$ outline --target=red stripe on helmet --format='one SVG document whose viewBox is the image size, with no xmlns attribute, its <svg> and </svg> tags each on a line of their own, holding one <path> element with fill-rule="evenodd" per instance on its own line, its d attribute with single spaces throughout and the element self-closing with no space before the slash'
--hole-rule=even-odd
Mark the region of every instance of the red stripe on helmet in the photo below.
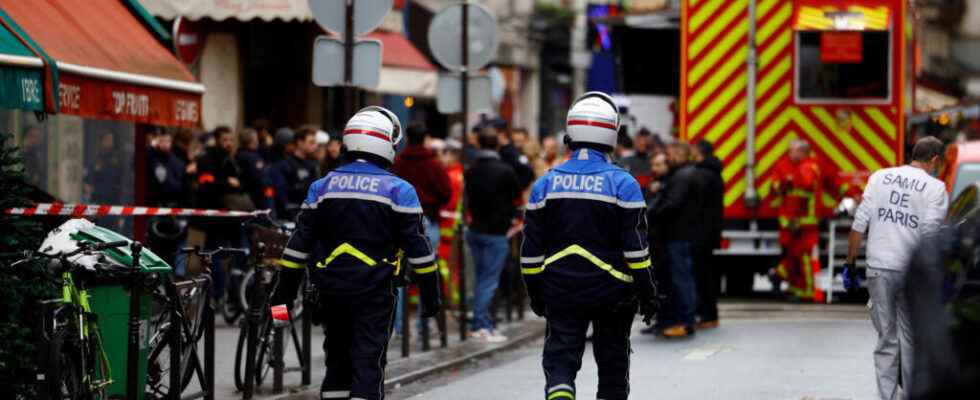
<svg viewBox="0 0 980 400">
<path fill-rule="evenodd" d="M 344 135 L 359 134 L 363 134 L 378 138 L 386 141 L 391 142 L 391 140 L 388 135 L 377 131 L 361 129 L 348 129 L 344 131 Z"/>
<path fill-rule="evenodd" d="M 613 130 L 617 130 L 616 125 L 600 121 L 590 120 L 585 120 L 578 119 L 574 120 L 569 120 L 567 123 L 568 126 L 573 126 L 582 125 L 599 127 L 608 129 Z"/>
</svg>

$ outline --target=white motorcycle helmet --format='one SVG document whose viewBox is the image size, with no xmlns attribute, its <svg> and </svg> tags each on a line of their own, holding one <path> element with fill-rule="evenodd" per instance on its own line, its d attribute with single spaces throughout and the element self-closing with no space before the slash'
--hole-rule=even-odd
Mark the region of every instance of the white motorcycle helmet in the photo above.
<svg viewBox="0 0 980 400">
<path fill-rule="evenodd" d="M 403 140 L 402 129 L 398 118 L 390 111 L 384 108 L 376 106 L 369 106 L 358 111 L 349 121 L 344 129 L 342 142 L 348 151 L 370 153 L 385 158 L 390 162 L 394 161 L 395 155 Z"/>
<path fill-rule="evenodd" d="M 617 106 L 612 98 L 607 94 L 593 91 L 585 93 L 574 102 L 569 111 L 566 122 L 566 127 L 568 139 L 571 143 L 593 143 L 615 148 L 620 124 L 620 118 Z"/>
</svg>

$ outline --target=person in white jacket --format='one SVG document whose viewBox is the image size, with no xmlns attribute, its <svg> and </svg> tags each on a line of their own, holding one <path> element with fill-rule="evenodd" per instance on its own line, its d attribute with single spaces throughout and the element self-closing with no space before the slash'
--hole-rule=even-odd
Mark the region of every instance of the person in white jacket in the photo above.
<svg viewBox="0 0 980 400">
<path fill-rule="evenodd" d="M 909 302 L 905 290 L 907 265 L 913 251 L 923 238 L 938 231 L 946 214 L 948 203 L 948 197 L 944 183 L 933 176 L 942 164 L 943 146 L 941 141 L 932 136 L 918 140 L 913 149 L 911 164 L 880 170 L 871 175 L 856 214 L 849 240 L 849 248 L 845 268 L 845 287 L 853 291 L 858 285 L 854 263 L 864 235 L 868 231 L 866 259 L 869 267 L 867 272 L 872 322 L 878 334 L 878 341 L 874 354 L 878 391 L 882 400 L 906 399 L 903 389 L 909 387 L 913 354 Z"/>
</svg>

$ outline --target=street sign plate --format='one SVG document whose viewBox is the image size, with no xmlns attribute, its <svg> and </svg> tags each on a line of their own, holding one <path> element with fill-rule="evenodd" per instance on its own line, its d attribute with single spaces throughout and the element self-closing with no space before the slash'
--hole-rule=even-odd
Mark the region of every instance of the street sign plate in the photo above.
<svg viewBox="0 0 980 400">
<path fill-rule="evenodd" d="M 354 20 L 353 31 L 354 36 L 362 35 L 376 29 L 383 21 L 385 16 L 392 8 L 394 0 L 351 0 L 354 7 L 353 16 Z M 320 26 L 343 37 L 346 27 L 346 0 L 309 0 L 309 6 L 313 16 Z"/>
<path fill-rule="evenodd" d="M 482 68 L 495 58 L 498 44 L 496 19 L 491 12 L 481 5 L 468 3 L 460 3 L 445 8 L 434 16 L 430 24 L 427 37 L 431 51 L 438 62 L 448 69 L 455 70 L 462 70 L 462 10 L 464 6 L 469 7 L 468 14 L 468 35 L 469 69 L 473 70 Z"/>
<path fill-rule="evenodd" d="M 344 86 L 344 43 L 339 39 L 327 36 L 320 36 L 315 40 L 313 52 L 313 81 L 315 85 L 324 87 L 331 86 Z M 371 89 L 378 87 L 380 76 L 382 44 L 379 40 L 371 39 L 358 39 L 353 45 L 353 86 Z"/>
<path fill-rule="evenodd" d="M 449 114 L 461 112 L 462 106 L 461 102 L 462 80 L 460 74 L 440 74 L 438 83 L 437 100 L 437 109 L 440 113 Z M 469 76 L 468 104 L 469 112 L 493 112 L 491 90 L 492 83 L 490 77 L 485 75 Z"/>
</svg>

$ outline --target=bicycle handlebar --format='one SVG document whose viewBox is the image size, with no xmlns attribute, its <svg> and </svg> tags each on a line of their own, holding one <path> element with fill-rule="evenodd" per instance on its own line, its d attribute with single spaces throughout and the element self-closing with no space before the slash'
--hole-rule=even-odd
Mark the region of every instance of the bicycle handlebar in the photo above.
<svg viewBox="0 0 980 400">
<path fill-rule="evenodd" d="M 239 253 L 244 255 L 248 254 L 248 250 L 241 248 L 219 247 L 215 249 L 209 251 L 202 249 L 198 246 L 191 247 L 185 247 L 181 249 L 181 253 L 190 254 L 194 254 L 200 258 L 213 257 L 216 255 L 224 253 Z"/>
</svg>

